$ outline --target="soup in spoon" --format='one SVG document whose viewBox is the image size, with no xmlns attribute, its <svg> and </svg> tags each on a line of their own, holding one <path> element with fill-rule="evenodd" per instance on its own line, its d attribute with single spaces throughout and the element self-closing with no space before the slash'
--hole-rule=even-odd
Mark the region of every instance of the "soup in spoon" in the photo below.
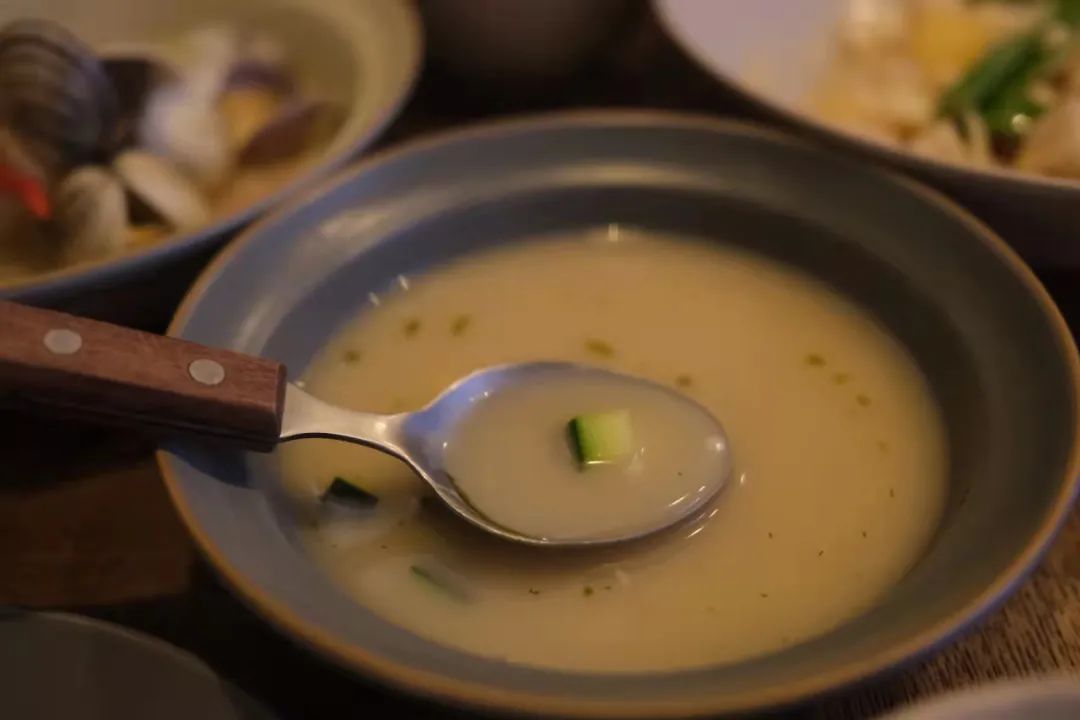
<svg viewBox="0 0 1080 720">
<path fill-rule="evenodd" d="M 719 425 L 706 410 L 667 387 L 584 368 L 536 373 L 528 382 L 515 384 L 477 398 L 448 439 L 444 451 L 446 469 L 471 504 L 492 521 L 530 536 L 561 540 L 601 537 L 633 537 L 670 524 L 710 499 L 727 478 L 730 467 L 727 442 Z"/>
</svg>

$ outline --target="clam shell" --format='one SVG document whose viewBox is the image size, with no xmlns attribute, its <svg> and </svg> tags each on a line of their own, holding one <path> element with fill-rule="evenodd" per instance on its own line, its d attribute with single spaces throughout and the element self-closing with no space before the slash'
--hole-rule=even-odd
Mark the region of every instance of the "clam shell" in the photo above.
<svg viewBox="0 0 1080 720">
<path fill-rule="evenodd" d="M 179 171 L 162 158 L 141 150 L 129 150 L 120 154 L 114 162 L 114 168 L 132 194 L 152 210 L 170 227 L 178 229 L 191 229 L 202 225 L 209 221 L 211 213 L 209 205 L 196 186 Z"/>
<path fill-rule="evenodd" d="M 158 87 L 149 95 L 137 131 L 138 142 L 148 150 L 171 161 L 203 188 L 212 192 L 219 187 L 231 169 L 233 155 L 229 147 L 226 123 L 218 108 L 218 101 L 225 88 L 228 76 L 238 59 L 240 45 L 236 31 L 226 26 L 209 26 L 188 34 L 170 57 L 176 57 L 175 67 L 178 75 L 176 81 Z"/>
<path fill-rule="evenodd" d="M 137 130 L 138 143 L 151 152 L 170 160 L 200 186 L 211 191 L 220 186 L 231 168 L 232 160 L 226 123 L 214 99 L 205 97 L 192 86 L 181 81 L 158 88 L 150 96 Z"/>
<path fill-rule="evenodd" d="M 115 152 L 133 143 L 135 139 L 135 131 L 151 93 L 160 86 L 177 81 L 179 73 L 174 63 L 153 48 L 132 48 L 119 52 L 114 52 L 102 58 L 103 68 L 114 90 L 117 101 L 116 117 L 108 139 L 110 151 Z"/>
<path fill-rule="evenodd" d="M 150 94 L 137 130 L 138 143 L 148 150 L 171 161 L 203 188 L 212 192 L 219 187 L 231 169 L 233 154 L 229 147 L 227 126 L 218 107 L 218 101 L 225 88 L 228 76 L 238 57 L 240 44 L 236 32 L 225 26 L 208 26 L 187 35 L 176 53 L 178 77 L 176 81 L 159 87 Z"/>
<path fill-rule="evenodd" d="M 98 166 L 85 166 L 72 171 L 58 187 L 56 193 L 56 220 L 63 246 L 62 254 L 65 262 L 71 263 L 106 257 L 122 250 L 128 244 L 128 206 L 125 190 L 119 179 L 105 168 Z"/>
<path fill-rule="evenodd" d="M 59 177 L 76 165 L 88 162 L 99 154 L 115 114 L 116 98 L 99 60 L 91 50 L 74 35 L 58 24 L 42 20 L 17 20 L 0 29 L 0 120 L 26 141 L 29 151 L 52 179 Z"/>
</svg>

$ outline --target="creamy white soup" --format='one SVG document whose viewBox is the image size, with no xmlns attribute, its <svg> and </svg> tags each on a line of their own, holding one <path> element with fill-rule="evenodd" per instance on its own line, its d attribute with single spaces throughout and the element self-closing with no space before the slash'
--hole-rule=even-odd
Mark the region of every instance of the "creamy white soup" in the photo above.
<svg viewBox="0 0 1080 720">
<path fill-rule="evenodd" d="M 912 358 L 872 317 L 818 281 L 770 260 L 712 243 L 605 230 L 479 252 L 420 276 L 400 279 L 337 336 L 305 374 L 306 389 L 329 401 L 362 410 L 387 413 L 420 408 L 460 377 L 485 366 L 539 360 L 565 360 L 603 366 L 677 387 L 709 410 L 724 425 L 732 452 L 734 471 L 702 522 L 689 523 L 640 543 L 584 552 L 551 551 L 502 543 L 446 513 L 404 466 L 371 450 L 329 441 L 293 442 L 278 452 L 305 544 L 327 573 L 357 602 L 421 636 L 478 654 L 536 666 L 578 670 L 635 671 L 683 668 L 727 662 L 774 651 L 823 633 L 872 606 L 905 574 L 926 546 L 942 513 L 947 481 L 945 434 L 934 399 Z M 516 488 L 509 473 L 492 491 L 491 502 L 519 508 L 538 488 Z"/>
<path fill-rule="evenodd" d="M 475 398 L 449 435 L 443 453 L 446 470 L 474 508 L 496 523 L 533 537 L 563 541 L 614 538 L 638 535 L 666 526 L 703 505 L 729 477 L 728 445 L 719 424 L 701 407 L 669 389 L 631 377 L 600 372 L 588 367 L 556 366 L 549 370 L 533 371 L 528 382 L 487 390 Z"/>
</svg>

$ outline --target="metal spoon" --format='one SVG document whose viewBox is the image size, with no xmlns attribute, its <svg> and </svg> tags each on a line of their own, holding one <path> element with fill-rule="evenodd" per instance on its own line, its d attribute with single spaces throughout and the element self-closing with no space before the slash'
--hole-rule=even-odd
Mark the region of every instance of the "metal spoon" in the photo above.
<svg viewBox="0 0 1080 720">
<path fill-rule="evenodd" d="M 200 434 L 261 451 L 271 450 L 280 442 L 316 437 L 344 440 L 376 449 L 404 461 L 452 511 L 477 527 L 506 540 L 537 546 L 586 546 L 626 541 L 656 532 L 697 513 L 725 484 L 730 465 L 725 432 L 716 420 L 709 436 L 721 439 L 724 473 L 675 515 L 658 510 L 656 525 L 633 533 L 562 540 L 531 536 L 493 522 L 469 503 L 445 469 L 444 441 L 477 400 L 516 384 L 532 382 L 542 373 L 594 373 L 623 378 L 626 382 L 655 384 L 569 363 L 529 363 L 488 368 L 458 380 L 423 410 L 385 416 L 354 411 L 325 403 L 285 380 L 285 366 L 271 361 L 77 317 L 0 301 L 0 388 L 20 399 L 39 405 L 76 411 L 78 415 L 137 426 Z M 699 413 L 703 408 L 675 391 L 663 388 Z"/>
</svg>

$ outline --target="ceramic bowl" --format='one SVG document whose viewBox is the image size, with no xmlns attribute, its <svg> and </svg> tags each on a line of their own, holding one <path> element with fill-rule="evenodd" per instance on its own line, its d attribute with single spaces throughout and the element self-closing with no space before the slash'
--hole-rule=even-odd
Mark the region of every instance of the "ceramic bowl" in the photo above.
<svg viewBox="0 0 1080 720">
<path fill-rule="evenodd" d="M 93 4 L 76 0 L 6 0 L 0 13 L 0 24 L 17 17 L 44 17 L 66 25 L 98 51 L 106 54 L 174 40 L 185 32 L 218 23 L 259 29 L 282 42 L 302 86 L 341 105 L 345 110 L 343 124 L 326 147 L 281 188 L 253 204 L 193 232 L 174 235 L 156 245 L 117 257 L 75 266 L 0 285 L 0 296 L 36 304 L 59 306 L 81 313 L 127 321 L 129 311 L 171 299 L 173 304 L 224 236 L 340 166 L 370 144 L 395 116 L 411 89 L 421 64 L 421 28 L 414 6 L 399 0 L 302 0 L 191 0 L 181 3 L 143 3 L 136 6 L 124 0 L 96 0 Z"/>
<path fill-rule="evenodd" d="M 274 720 L 264 706 L 220 677 L 197 658 L 158 639 L 119 626 L 79 616 L 56 613 L 42 613 L 0 608 L 0 691 L 3 695 L 4 716 L 16 720 L 103 720 L 189 720 Z"/>
<path fill-rule="evenodd" d="M 834 31 L 850 0 L 823 0 L 793 4 L 787 0 L 761 0 L 751 3 L 734 0 L 655 0 L 656 13 L 672 38 L 706 71 L 769 116 L 825 141 L 904 170 L 959 199 L 1006 237 L 1029 262 L 1042 267 L 1080 266 L 1080 243 L 1077 239 L 1076 207 L 1080 200 L 1080 181 L 1043 177 L 1006 170 L 982 170 L 924 158 L 817 119 L 805 110 L 805 97 L 816 86 L 829 61 Z"/>
<path fill-rule="evenodd" d="M 1054 678 L 1011 682 L 962 691 L 916 704 L 886 716 L 881 720 L 1071 720 L 1080 716 L 1080 682 L 1072 678 Z"/>
<path fill-rule="evenodd" d="M 941 403 L 951 454 L 950 496 L 942 523 L 925 555 L 876 607 L 815 640 L 746 662 L 686 671 L 634 674 L 589 674 L 543 670 L 474 656 L 418 637 L 352 602 L 307 556 L 275 498 L 280 481 L 276 459 L 172 443 L 158 457 L 176 506 L 199 545 L 232 587 L 273 625 L 343 666 L 418 694 L 472 706 L 550 716 L 679 716 L 755 710 L 796 702 L 897 665 L 939 647 L 1000 602 L 1036 563 L 1071 505 L 1077 485 L 1077 353 L 1065 325 L 1039 283 L 1006 245 L 970 216 L 932 191 L 785 137 L 736 124 L 662 113 L 605 112 L 549 116 L 477 127 L 403 147 L 368 161 L 254 226 L 214 261 L 187 296 L 170 328 L 173 335 L 278 359 L 297 377 L 336 330 L 400 274 L 411 275 L 465 253 L 534 236 L 615 222 L 742 246 L 811 272 L 876 315 L 913 354 Z"/>
</svg>

